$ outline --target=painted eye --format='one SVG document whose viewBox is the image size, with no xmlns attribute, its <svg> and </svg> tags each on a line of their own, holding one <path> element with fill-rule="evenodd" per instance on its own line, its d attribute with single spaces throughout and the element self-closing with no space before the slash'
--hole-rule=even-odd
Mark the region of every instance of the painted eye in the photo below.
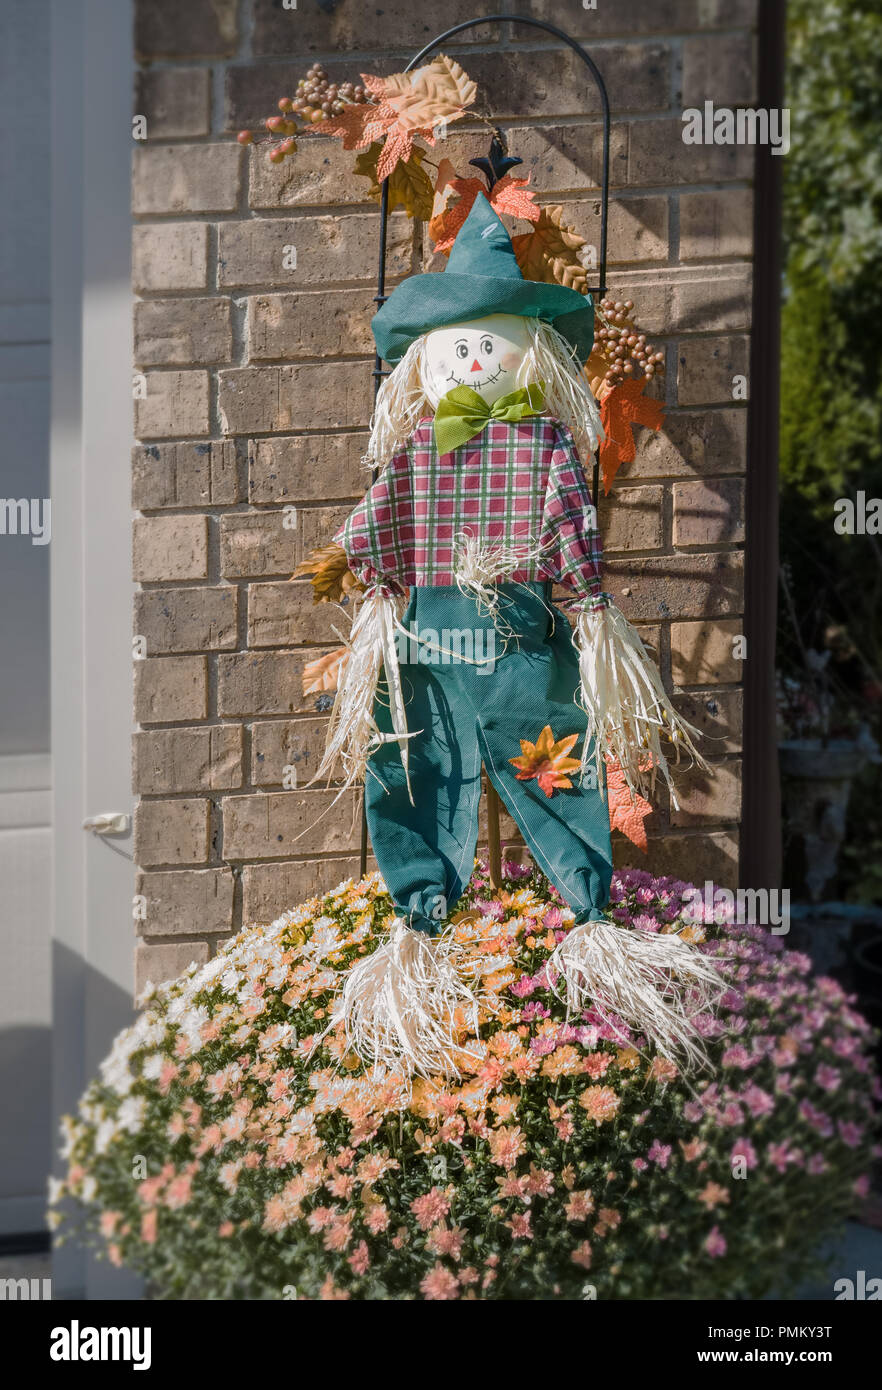
<svg viewBox="0 0 882 1390">
<path fill-rule="evenodd" d="M 456 353 L 459 358 L 465 358 L 468 354 L 468 348 L 466 343 L 459 343 L 456 347 Z"/>
<path fill-rule="evenodd" d="M 488 337 L 481 341 L 481 350 L 484 355 L 491 355 L 493 350 L 493 344 L 492 339 Z"/>
</svg>

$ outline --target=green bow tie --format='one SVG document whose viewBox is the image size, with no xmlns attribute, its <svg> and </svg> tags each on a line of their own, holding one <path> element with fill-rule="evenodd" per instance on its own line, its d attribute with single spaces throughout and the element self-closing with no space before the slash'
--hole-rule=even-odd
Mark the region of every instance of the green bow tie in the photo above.
<svg viewBox="0 0 882 1390">
<path fill-rule="evenodd" d="M 439 454 L 446 454 L 472 439 L 483 430 L 491 420 L 517 421 L 543 412 L 545 402 L 542 383 L 533 383 L 501 397 L 490 406 L 474 389 L 464 385 L 455 387 L 439 402 L 434 421 L 434 435 Z"/>
</svg>

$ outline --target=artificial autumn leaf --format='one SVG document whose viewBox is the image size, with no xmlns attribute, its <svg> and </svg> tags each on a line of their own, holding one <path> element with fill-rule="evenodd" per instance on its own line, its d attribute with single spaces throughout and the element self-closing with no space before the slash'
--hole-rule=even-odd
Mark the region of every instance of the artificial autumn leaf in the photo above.
<svg viewBox="0 0 882 1390">
<path fill-rule="evenodd" d="M 449 161 L 444 159 L 439 167 L 439 175 L 436 184 L 432 218 L 429 225 L 429 233 L 435 243 L 435 252 L 448 254 L 478 195 L 487 191 L 481 178 L 457 178 Z M 539 222 L 541 211 L 535 203 L 533 191 L 527 191 L 528 179 L 516 179 L 507 174 L 495 184 L 489 195 L 490 204 L 500 216 L 505 214 L 534 222 Z M 451 204 L 451 194 L 459 194 L 458 201 Z"/>
<path fill-rule="evenodd" d="M 519 178 L 506 174 L 494 184 L 490 199 L 492 205 L 499 215 L 506 215 L 536 223 L 541 219 L 541 210 L 535 202 L 535 193 L 527 188 L 531 177 Z"/>
<path fill-rule="evenodd" d="M 619 764 L 615 760 L 607 758 L 607 790 L 611 829 L 620 831 L 637 847 L 645 854 L 649 849 L 644 821 L 652 812 L 652 806 L 648 801 L 638 795 L 632 797 Z"/>
<path fill-rule="evenodd" d="M 562 221 L 563 206 L 543 207 L 532 231 L 515 236 L 512 240 L 518 264 L 524 277 L 529 280 L 562 284 L 583 294 L 587 292 L 588 278 L 587 271 L 578 256 L 578 250 L 586 244 L 584 237 Z"/>
<path fill-rule="evenodd" d="M 598 350 L 593 350 L 590 355 L 584 367 L 584 372 L 592 392 L 599 401 L 606 385 L 606 374 L 609 369 L 609 365 L 603 355 Z"/>
<path fill-rule="evenodd" d="M 332 543 L 314 550 L 294 571 L 292 578 L 310 577 L 313 589 L 313 601 L 317 603 L 326 601 L 339 602 L 350 593 L 363 591 L 365 586 L 359 581 L 349 568 L 346 553 L 339 545 Z"/>
<path fill-rule="evenodd" d="M 349 655 L 348 648 L 342 647 L 323 655 L 306 664 L 302 672 L 302 692 L 304 696 L 326 693 L 336 691 L 341 676 Z"/>
<path fill-rule="evenodd" d="M 580 760 L 567 756 L 579 738 L 578 733 L 555 742 L 550 725 L 545 725 L 535 744 L 520 739 L 522 753 L 520 757 L 508 759 L 518 770 L 516 774 L 517 780 L 531 780 L 535 778 L 544 794 L 549 798 L 557 788 L 571 788 L 573 784 L 567 774 L 578 770 L 581 766 Z"/>
<path fill-rule="evenodd" d="M 660 429 L 664 418 L 664 408 L 661 402 L 644 396 L 645 378 L 628 380 L 613 387 L 600 398 L 600 414 L 606 437 L 599 445 L 599 456 L 604 482 L 604 492 L 608 493 L 619 467 L 635 458 L 636 450 L 631 426 L 641 425 L 654 430 Z"/>
<path fill-rule="evenodd" d="M 414 145 L 410 159 L 395 164 L 388 182 L 389 211 L 402 206 L 410 216 L 426 221 L 432 214 L 434 191 L 430 178 L 422 167 L 423 150 Z M 355 172 L 371 180 L 370 197 L 379 202 L 381 195 L 380 180 L 378 176 L 378 162 L 383 151 L 383 144 L 376 142 L 356 157 Z"/>
</svg>

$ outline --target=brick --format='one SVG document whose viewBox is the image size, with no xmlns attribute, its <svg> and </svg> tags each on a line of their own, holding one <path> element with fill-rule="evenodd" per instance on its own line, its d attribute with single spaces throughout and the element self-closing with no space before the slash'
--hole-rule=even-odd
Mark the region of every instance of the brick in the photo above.
<svg viewBox="0 0 882 1390">
<path fill-rule="evenodd" d="M 333 648 L 289 651 L 244 652 L 219 656 L 218 661 L 218 715 L 225 718 L 302 714 L 328 714 L 333 704 L 333 695 L 302 694 L 302 674 L 305 664 Z"/>
<path fill-rule="evenodd" d="M 667 411 L 661 431 L 640 430 L 635 436 L 638 442 L 637 455 L 632 463 L 624 465 L 617 476 L 621 481 L 650 476 L 689 476 L 725 473 L 744 473 L 746 466 L 746 440 L 747 410 L 734 407 L 719 409 Z"/>
<path fill-rule="evenodd" d="M 133 741 L 133 789 L 137 794 L 150 795 L 240 788 L 243 779 L 242 746 L 243 735 L 241 726 L 221 725 L 136 732 Z"/>
<path fill-rule="evenodd" d="M 315 547 L 329 543 L 351 513 L 351 505 L 312 508 L 298 511 L 298 563 L 305 559 Z"/>
<path fill-rule="evenodd" d="M 675 483 L 672 490 L 674 503 L 673 540 L 675 546 L 687 546 L 738 543 L 744 541 L 744 482 L 739 478 L 704 479 Z"/>
<path fill-rule="evenodd" d="M 677 400 L 682 405 L 723 403 L 733 400 L 733 384 L 736 377 L 748 377 L 749 341 L 746 336 L 698 338 L 677 343 Z"/>
<path fill-rule="evenodd" d="M 235 648 L 237 640 L 237 589 L 232 586 L 206 586 L 143 590 L 135 594 L 135 632 L 145 638 L 149 656 L 164 652 L 193 652 Z"/>
<path fill-rule="evenodd" d="M 646 857 L 629 844 L 614 848 L 615 867 L 635 866 L 660 876 L 668 876 L 701 886 L 709 879 L 723 887 L 736 888 L 738 881 L 738 856 L 739 850 L 737 830 L 733 828 L 725 832 L 698 834 L 672 834 L 668 832 L 651 837 Z"/>
<path fill-rule="evenodd" d="M 285 574 L 289 576 L 298 562 L 298 538 L 296 528 L 286 528 L 284 523 L 288 514 L 282 511 L 253 513 L 229 513 L 220 519 L 220 537 L 221 574 L 226 578 L 239 578 L 269 574 Z"/>
<path fill-rule="evenodd" d="M 210 957 L 210 947 L 203 940 L 177 943 L 149 944 L 137 944 L 135 951 L 135 983 L 134 990 L 136 1000 L 150 983 L 155 985 L 176 979 L 193 964 L 201 966 L 207 963 Z"/>
<path fill-rule="evenodd" d="M 135 49 L 137 58 L 143 62 L 164 57 L 225 57 L 234 54 L 238 43 L 237 0 L 189 0 L 183 7 L 178 0 L 137 0 L 135 8 Z"/>
<path fill-rule="evenodd" d="M 244 865 L 242 872 L 243 896 L 243 922 L 269 924 L 289 908 L 318 894 L 324 894 L 348 879 L 359 879 L 359 857 L 355 855 L 350 857 Z M 375 860 L 369 855 L 367 863 L 369 873 L 376 869 Z"/>
<path fill-rule="evenodd" d="M 133 525 L 133 577 L 140 582 L 177 581 L 191 579 L 206 579 L 208 575 L 208 518 L 203 515 L 187 515 L 146 518 L 136 518 Z"/>
<path fill-rule="evenodd" d="M 578 55 L 567 48 L 524 51 L 508 47 L 501 62 L 499 51 L 470 54 L 465 65 L 470 77 L 477 82 L 481 105 L 494 113 L 494 119 L 579 114 L 598 115 L 601 109 L 598 90 Z M 611 109 L 650 112 L 670 107 L 671 53 L 667 43 L 655 42 L 610 44 L 596 57 L 607 85 Z"/>
<path fill-rule="evenodd" d="M 137 215 L 189 212 L 233 212 L 237 207 L 241 181 L 242 149 L 237 143 L 178 144 L 139 148 L 134 152 L 133 185 L 133 212 Z"/>
<path fill-rule="evenodd" d="M 164 723 L 205 718 L 208 713 L 208 697 L 207 662 L 204 656 L 166 656 L 135 661 L 135 718 L 140 724 Z"/>
<path fill-rule="evenodd" d="M 370 203 L 370 180 L 354 172 L 354 155 L 342 149 L 340 140 L 311 134 L 301 139 L 295 156 L 278 164 L 271 164 L 264 147 L 250 146 L 249 191 L 250 206 L 256 210 Z"/>
<path fill-rule="evenodd" d="M 617 605 L 631 622 L 652 622 L 662 618 L 729 616 L 741 612 L 743 605 L 743 556 L 737 552 L 650 557 L 632 561 L 612 559 L 604 567 L 605 584 L 615 593 Z M 622 594 L 627 587 L 631 593 Z"/>
<path fill-rule="evenodd" d="M 135 398 L 135 435 L 142 439 L 184 435 L 206 435 L 209 431 L 209 382 L 207 372 L 198 370 L 151 371 L 144 374 L 146 395 Z"/>
<path fill-rule="evenodd" d="M 307 581 L 288 581 L 284 583 L 250 584 L 248 591 L 248 648 L 285 647 L 304 644 L 340 642 L 333 629 L 346 632 L 347 624 L 336 605 L 314 602 L 311 584 Z"/>
<path fill-rule="evenodd" d="M 220 223 L 219 230 L 218 259 L 218 282 L 220 287 L 266 286 L 276 290 L 283 282 L 293 289 L 335 281 L 376 280 L 378 253 L 379 219 L 377 212 L 353 212 L 335 216 L 305 215 L 290 219 L 260 218 Z M 410 269 L 413 239 L 412 223 L 405 213 L 395 212 L 388 221 L 387 274 L 392 277 L 406 275 Z M 285 269 L 286 246 L 296 248 L 296 269 Z"/>
<path fill-rule="evenodd" d="M 204 289 L 207 283 L 208 243 L 208 225 L 204 223 L 176 223 L 136 224 L 133 229 L 133 287 L 136 293 L 188 289 Z"/>
<path fill-rule="evenodd" d="M 444 7 L 443 22 L 410 0 L 385 0 L 381 9 L 357 4 L 313 5 L 300 0 L 297 11 L 266 3 L 255 6 L 252 50 L 256 55 L 275 57 L 281 54 L 334 54 L 393 47 L 409 55 L 431 40 L 443 25 L 451 26 L 475 17 L 472 0 L 448 0 Z M 480 24 L 456 37 L 456 44 L 495 42 L 500 34 L 499 26 Z M 399 59 L 388 59 L 384 70 L 390 72 L 402 69 L 406 64 Z M 381 70 L 372 62 L 370 72 Z M 300 64 L 297 71 L 302 74 L 304 64 Z"/>
<path fill-rule="evenodd" d="M 681 101 L 684 108 L 701 107 L 705 100 L 712 100 L 716 107 L 747 107 L 754 100 L 756 88 L 756 65 L 753 36 L 746 34 L 688 36 L 683 43 L 683 61 Z"/>
<path fill-rule="evenodd" d="M 600 528 L 603 539 L 604 552 L 660 549 L 663 544 L 663 487 L 617 488 L 613 497 L 601 501 L 599 509 Z"/>
<path fill-rule="evenodd" d="M 713 777 L 696 768 L 680 771 L 676 779 L 677 794 L 680 805 L 679 809 L 671 809 L 671 826 L 682 827 L 709 821 L 737 821 L 740 815 L 741 799 L 741 764 L 738 760 L 730 762 L 718 762 L 713 765 Z"/>
<path fill-rule="evenodd" d="M 224 858 L 230 861 L 281 858 L 294 854 L 353 852 L 358 846 L 360 834 L 355 814 L 356 796 L 354 792 L 343 793 L 332 812 L 336 791 L 311 790 L 224 797 L 222 802 Z"/>
<path fill-rule="evenodd" d="M 141 71 L 136 75 L 135 114 L 146 117 L 146 139 L 205 136 L 210 132 L 210 74 L 207 68 L 175 67 Z"/>
<path fill-rule="evenodd" d="M 370 472 L 360 462 L 367 443 L 367 434 L 344 434 L 313 436 L 275 437 L 251 440 L 248 446 L 249 478 L 249 500 L 255 504 L 270 504 L 282 502 L 358 497 L 365 492 L 370 483 Z"/>
<path fill-rule="evenodd" d="M 623 31 L 629 34 L 647 34 L 701 30 L 728 29 L 752 25 L 755 21 L 757 0 L 654 0 L 650 6 L 642 0 L 620 0 L 617 5 L 585 9 L 582 0 L 515 0 L 507 8 L 514 14 L 530 16 L 556 25 L 575 38 L 592 40 L 601 37 L 619 37 Z M 529 27 L 514 24 L 511 34 L 514 43 L 530 43 L 543 36 Z"/>
<path fill-rule="evenodd" d="M 223 433 L 261 433 L 292 432 L 305 429 L 335 429 L 368 425 L 372 406 L 371 368 L 369 363 L 328 363 L 289 366 L 271 366 L 222 370 L 219 374 L 219 409 Z"/>
<path fill-rule="evenodd" d="M 735 265 L 718 266 L 710 270 L 689 265 L 612 272 L 608 278 L 617 298 L 631 298 L 635 301 L 640 327 L 649 334 L 667 335 L 682 332 L 732 331 L 749 327 L 752 289 L 750 267 Z"/>
<path fill-rule="evenodd" d="M 235 441 L 160 443 L 136 446 L 132 452 L 132 505 L 139 510 L 232 504 L 239 500 Z"/>
<path fill-rule="evenodd" d="M 305 786 L 314 774 L 323 756 L 328 727 L 328 718 L 303 718 L 295 720 L 258 721 L 252 727 L 252 757 L 251 782 L 258 786 L 278 786 L 284 783 L 289 790 Z M 285 781 L 289 769 L 293 769 L 297 782 Z"/>
<path fill-rule="evenodd" d="M 157 871 L 137 874 L 135 892 L 146 899 L 143 917 L 136 922 L 139 935 L 151 937 L 188 936 L 196 929 L 201 934 L 212 935 L 231 932 L 233 923 L 234 881 L 229 868 L 216 869 Z"/>
<path fill-rule="evenodd" d="M 742 744 L 743 696 L 742 690 L 714 690 L 700 693 L 681 693 L 676 697 L 675 704 L 682 716 L 701 731 L 702 737 L 699 746 L 705 756 L 712 758 L 723 753 L 740 751 Z"/>
<path fill-rule="evenodd" d="M 740 682 L 744 672 L 744 662 L 733 655 L 735 639 L 743 636 L 743 620 L 737 619 L 711 621 L 702 619 L 696 621 L 671 623 L 671 652 L 672 676 L 675 683 L 682 686 L 699 686 Z"/>
<path fill-rule="evenodd" d="M 135 304 L 135 361 L 139 365 L 209 364 L 230 361 L 232 349 L 231 309 L 229 300 L 224 298 L 192 297 L 188 298 L 143 300 Z"/>
<path fill-rule="evenodd" d="M 145 867 L 168 864 L 191 864 L 204 863 L 208 857 L 209 843 L 209 801 L 201 798 L 141 801 L 136 807 L 134 817 L 134 851 L 136 864 Z"/>
<path fill-rule="evenodd" d="M 375 349 L 369 321 L 376 310 L 372 289 L 331 291 L 322 293 L 288 294 L 253 296 L 248 301 L 248 354 L 250 361 L 300 357 L 368 355 Z"/>
<path fill-rule="evenodd" d="M 749 258 L 753 251 L 753 190 L 741 189 L 706 191 L 680 194 L 680 261 L 703 260 L 732 257 Z"/>
</svg>

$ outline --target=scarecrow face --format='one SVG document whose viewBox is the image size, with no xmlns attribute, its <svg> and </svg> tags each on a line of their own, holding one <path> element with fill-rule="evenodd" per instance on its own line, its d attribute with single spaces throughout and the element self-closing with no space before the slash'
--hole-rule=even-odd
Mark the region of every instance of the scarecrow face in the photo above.
<svg viewBox="0 0 882 1390">
<path fill-rule="evenodd" d="M 513 315 L 497 314 L 480 319 L 471 320 L 430 332 L 426 341 L 427 374 L 426 391 L 430 399 L 439 400 L 455 387 L 464 385 L 475 390 L 489 405 L 518 387 L 517 374 L 532 340 L 526 319 Z"/>
</svg>

